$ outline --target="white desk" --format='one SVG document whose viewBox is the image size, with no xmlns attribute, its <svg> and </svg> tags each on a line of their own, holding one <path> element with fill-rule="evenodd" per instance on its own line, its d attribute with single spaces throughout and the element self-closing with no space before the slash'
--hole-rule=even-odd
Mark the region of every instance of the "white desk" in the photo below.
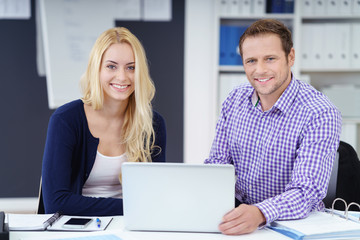
<svg viewBox="0 0 360 240">
<path fill-rule="evenodd" d="M 172 232 L 150 232 L 130 231 L 124 230 L 123 217 L 121 216 L 116 216 L 112 221 L 105 231 L 97 232 L 66 232 L 44 231 L 10 231 L 10 240 L 18 240 L 22 239 L 27 240 L 40 240 L 60 238 L 65 238 L 111 234 L 118 236 L 123 240 L 227 240 L 231 239 L 250 240 L 262 239 L 271 240 L 289 240 L 289 238 L 277 233 L 265 229 L 256 231 L 250 234 L 238 236 L 229 236 L 218 233 L 194 233 Z"/>
</svg>

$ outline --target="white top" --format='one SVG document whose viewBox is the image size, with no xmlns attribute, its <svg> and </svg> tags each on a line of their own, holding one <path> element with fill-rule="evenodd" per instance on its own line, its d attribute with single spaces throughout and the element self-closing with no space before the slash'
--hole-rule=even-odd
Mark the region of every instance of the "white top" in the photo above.
<svg viewBox="0 0 360 240">
<path fill-rule="evenodd" d="M 122 198 L 122 186 L 120 182 L 119 178 L 121 171 L 121 167 L 123 162 L 127 161 L 127 157 L 125 153 L 119 156 L 112 157 L 106 156 L 97 151 L 97 153 L 93 167 L 88 178 L 83 187 L 82 194 L 83 196 L 100 197 L 105 197 Z"/>
</svg>

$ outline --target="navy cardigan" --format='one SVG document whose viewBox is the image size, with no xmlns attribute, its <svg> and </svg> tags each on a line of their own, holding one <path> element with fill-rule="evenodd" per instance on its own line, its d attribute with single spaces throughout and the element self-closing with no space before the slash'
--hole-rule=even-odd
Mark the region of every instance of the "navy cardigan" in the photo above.
<svg viewBox="0 0 360 240">
<path fill-rule="evenodd" d="M 64 214 L 71 215 L 92 216 L 123 215 L 123 208 L 122 199 L 110 198 L 98 198 L 82 196 L 82 188 L 89 175 L 95 160 L 99 139 L 92 136 L 89 129 L 82 100 L 76 100 L 62 106 L 56 110 L 50 118 L 43 159 L 42 174 L 42 189 L 45 211 L 45 213 L 53 213 L 60 210 Z M 166 134 L 165 122 L 161 115 L 154 111 L 153 114 L 153 125 L 155 133 L 155 145 L 161 148 L 152 154 L 152 162 L 165 162 Z"/>
</svg>

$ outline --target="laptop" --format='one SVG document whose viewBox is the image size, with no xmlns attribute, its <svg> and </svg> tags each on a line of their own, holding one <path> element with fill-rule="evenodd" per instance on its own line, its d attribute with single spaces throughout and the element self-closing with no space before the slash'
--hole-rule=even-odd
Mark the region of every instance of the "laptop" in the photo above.
<svg viewBox="0 0 360 240">
<path fill-rule="evenodd" d="M 125 162 L 122 166 L 122 181 L 123 195 L 124 225 L 127 230 L 152 231 L 174 231 L 197 232 L 220 232 L 218 226 L 221 222 L 223 216 L 228 212 L 234 208 L 235 200 L 235 171 L 233 165 L 217 164 L 196 164 L 174 163 L 135 163 Z"/>
</svg>

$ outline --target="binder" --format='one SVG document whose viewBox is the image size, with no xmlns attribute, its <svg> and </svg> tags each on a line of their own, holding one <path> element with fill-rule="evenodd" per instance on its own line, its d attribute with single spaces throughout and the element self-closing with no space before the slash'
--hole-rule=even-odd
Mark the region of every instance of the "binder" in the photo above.
<svg viewBox="0 0 360 240">
<path fill-rule="evenodd" d="M 350 60 L 351 52 L 350 54 L 351 34 L 351 25 L 348 23 L 337 23 L 338 27 L 335 27 L 338 29 L 336 35 L 338 39 L 338 45 L 334 46 L 336 50 L 337 49 L 338 49 L 338 53 L 335 57 L 337 61 L 337 67 L 342 68 L 349 68 L 350 66 Z"/>
<path fill-rule="evenodd" d="M 240 15 L 244 15 L 247 16 L 252 15 L 253 11 L 252 1 L 250 0 L 242 0 L 240 4 Z"/>
<path fill-rule="evenodd" d="M 313 3 L 314 15 L 318 16 L 321 15 L 325 15 L 326 13 L 326 0 L 315 0 Z"/>
<path fill-rule="evenodd" d="M 8 215 L 9 229 L 11 231 L 28 231 L 32 230 L 36 231 L 41 230 L 43 231 L 56 222 L 61 216 L 62 215 L 58 212 L 52 215 L 47 214 L 39 215 L 35 215 L 36 217 L 31 216 L 33 215 L 15 214 L 10 214 Z"/>
<path fill-rule="evenodd" d="M 229 56 L 229 60 L 228 65 L 238 65 L 238 59 L 237 48 L 239 40 L 239 30 L 238 26 L 229 26 L 229 33 L 227 41 L 227 52 L 228 52 L 227 56 Z"/>
<path fill-rule="evenodd" d="M 360 1 L 358 0 L 353 0 L 352 3 L 352 8 L 351 6 L 352 12 L 352 14 L 355 16 L 360 16 Z"/>
<path fill-rule="evenodd" d="M 227 42 L 228 38 L 229 26 L 225 25 L 221 25 L 220 28 L 220 38 L 219 43 L 220 41 L 219 54 L 219 64 L 222 65 L 229 65 L 229 58 L 227 50 Z"/>
<path fill-rule="evenodd" d="M 312 25 L 307 23 L 303 23 L 301 31 L 302 31 L 301 38 L 302 45 L 301 62 L 301 68 L 309 68 L 313 67 L 312 54 L 312 36 L 314 36 L 312 32 Z"/>
<path fill-rule="evenodd" d="M 302 6 L 301 7 L 302 11 L 302 15 L 305 16 L 313 16 L 314 13 L 313 2 L 312 0 L 304 0 L 302 1 L 301 2 Z"/>
<path fill-rule="evenodd" d="M 284 13 L 284 1 L 282 0 L 270 0 L 270 13 Z"/>
<path fill-rule="evenodd" d="M 324 42 L 326 43 L 325 44 L 329 42 L 328 39 L 324 39 L 328 36 L 324 31 L 324 24 L 320 23 L 315 23 L 317 24 L 312 24 L 310 25 L 312 34 L 311 37 L 312 38 L 311 42 L 311 51 L 310 60 L 312 63 L 313 67 L 317 68 L 321 68 L 324 67 Z"/>
<path fill-rule="evenodd" d="M 294 0 L 284 0 L 284 4 L 283 8 L 285 9 L 283 9 L 284 13 L 294 13 Z"/>
<path fill-rule="evenodd" d="M 231 0 L 217 0 L 218 4 L 216 5 L 218 5 L 217 10 L 218 8 L 218 13 L 223 16 L 228 16 L 230 11 L 229 6 L 229 1 Z"/>
<path fill-rule="evenodd" d="M 260 16 L 264 14 L 265 14 L 266 10 L 266 4 L 265 0 L 254 0 L 253 3 L 253 13 L 256 15 L 260 15 Z"/>
<path fill-rule="evenodd" d="M 352 23 L 351 28 L 351 46 L 350 66 L 353 68 L 359 69 L 360 67 L 360 46 L 359 42 L 360 36 L 360 23 Z"/>
<path fill-rule="evenodd" d="M 324 67 L 328 69 L 330 68 L 334 68 L 338 67 L 338 65 L 340 58 L 340 52 L 339 48 L 340 48 L 339 44 L 340 40 L 339 34 L 336 32 L 338 31 L 337 26 L 339 26 L 335 23 L 326 23 L 323 29 L 325 30 L 325 31 L 323 35 L 327 36 L 324 45 L 325 49 L 324 50 Z"/>
<path fill-rule="evenodd" d="M 241 1 L 243 0 L 231 0 L 228 2 L 229 6 L 229 15 L 232 16 L 238 16 L 240 15 L 240 11 Z"/>
<path fill-rule="evenodd" d="M 325 45 L 325 61 L 324 61 L 326 68 L 348 68 L 350 65 L 350 47 L 351 39 L 350 41 L 351 28 L 350 24 L 346 23 L 326 23 L 325 26 L 325 34 L 326 38 Z"/>
<path fill-rule="evenodd" d="M 341 0 L 339 3 L 339 14 L 345 16 L 350 16 L 352 13 L 352 1 L 350 0 Z"/>
<path fill-rule="evenodd" d="M 338 15 L 339 11 L 339 7 L 340 3 L 341 0 L 326 0 L 326 4 L 327 14 L 330 15 Z"/>
<path fill-rule="evenodd" d="M 54 214 L 8 214 L 8 225 L 10 231 L 42 231 L 46 230 L 57 231 L 101 231 L 105 229 L 113 219 L 112 217 L 89 217 L 75 216 L 61 215 L 59 212 Z M 81 218 L 92 218 L 93 220 L 87 227 L 80 229 L 71 229 L 63 228 L 63 224 L 67 221 L 72 217 Z M 101 222 L 100 226 L 97 225 L 96 218 L 99 218 Z"/>
<path fill-rule="evenodd" d="M 239 53 L 238 46 L 239 40 L 242 34 L 243 34 L 247 27 L 243 26 L 242 26 L 221 25 L 220 28 L 220 32 L 219 63 L 221 65 L 242 65 L 242 59 Z"/>
<path fill-rule="evenodd" d="M 296 220 L 278 221 L 272 222 L 269 228 L 273 230 L 283 234 L 291 238 L 296 239 L 329 239 L 333 238 L 340 239 L 354 238 L 360 236 L 360 223 L 359 218 L 355 217 L 351 217 L 348 210 L 351 205 L 357 205 L 360 210 L 360 205 L 356 203 L 350 203 L 348 206 L 345 201 L 338 198 L 333 201 L 333 207 L 336 201 L 341 200 L 345 202 L 345 212 L 336 211 L 332 208 L 331 210 L 328 209 L 324 212 L 311 212 L 307 218 Z"/>
<path fill-rule="evenodd" d="M 236 32 L 234 37 L 235 43 L 234 43 L 236 47 L 236 60 L 235 65 L 243 65 L 242 57 L 241 57 L 239 49 L 239 42 L 240 38 L 246 30 L 247 28 L 247 26 L 239 26 L 236 28 Z"/>
</svg>

